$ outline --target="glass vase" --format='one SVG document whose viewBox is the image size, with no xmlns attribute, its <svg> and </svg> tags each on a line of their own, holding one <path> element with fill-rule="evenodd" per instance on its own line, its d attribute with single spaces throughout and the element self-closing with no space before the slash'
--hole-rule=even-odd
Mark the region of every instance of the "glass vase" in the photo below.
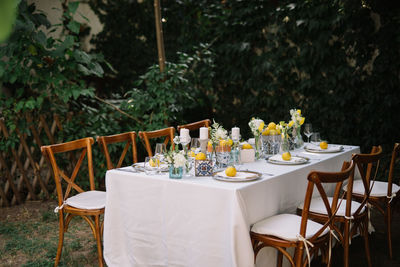
<svg viewBox="0 0 400 267">
<path fill-rule="evenodd" d="M 301 134 L 300 127 L 294 127 L 293 130 L 292 135 L 294 148 L 301 148 L 304 144 L 304 142 Z"/>
<path fill-rule="evenodd" d="M 260 140 L 261 142 L 260 137 L 260 135 L 255 135 L 255 160 L 259 160 L 261 158 L 262 154 L 262 148 L 261 148 L 262 146 Z"/>
<path fill-rule="evenodd" d="M 175 168 L 177 167 L 171 166 L 169 168 L 169 178 L 174 179 L 181 179 L 183 174 L 183 168 L 181 167 Z"/>
</svg>

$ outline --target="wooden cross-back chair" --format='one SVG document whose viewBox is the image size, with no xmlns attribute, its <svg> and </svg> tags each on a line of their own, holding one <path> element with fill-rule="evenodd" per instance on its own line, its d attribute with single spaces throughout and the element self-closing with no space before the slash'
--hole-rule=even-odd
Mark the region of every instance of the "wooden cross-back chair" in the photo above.
<svg viewBox="0 0 400 267">
<path fill-rule="evenodd" d="M 108 170 L 121 167 L 127 153 L 131 146 L 133 164 L 137 162 L 137 147 L 136 140 L 137 134 L 133 131 L 129 132 L 118 134 L 107 136 L 99 136 L 96 138 L 99 145 L 105 156 L 107 164 L 107 168 Z M 125 146 L 115 167 L 112 162 L 108 148 L 108 145 L 118 143 L 122 143 L 125 142 Z"/>
<path fill-rule="evenodd" d="M 392 219 L 392 206 L 399 200 L 400 189 L 399 185 L 393 182 L 395 165 L 399 158 L 400 150 L 400 144 L 396 143 L 393 148 L 391 160 L 389 167 L 388 181 L 375 181 L 376 177 L 377 169 L 379 166 L 379 160 L 381 157 L 382 148 L 379 146 L 374 146 L 371 151 L 371 153 L 366 155 L 360 154 L 354 156 L 354 159 L 357 163 L 362 179 L 355 181 L 353 188 L 353 198 L 354 198 L 360 201 L 367 197 L 367 202 L 378 210 L 383 216 L 386 225 L 389 255 L 390 259 L 393 257 L 391 231 Z"/>
<path fill-rule="evenodd" d="M 147 152 L 148 156 L 152 157 L 153 155 L 151 145 L 149 140 L 155 138 L 165 137 L 163 144 L 164 143 L 167 147 L 167 145 L 170 141 L 173 148 L 175 148 L 173 140 L 175 132 L 175 131 L 174 127 L 169 127 L 163 129 L 151 131 L 141 131 L 139 132 L 139 136 L 144 145 Z"/>
<path fill-rule="evenodd" d="M 211 121 L 212 120 L 207 119 L 203 120 L 187 124 L 183 125 L 181 125 L 177 126 L 178 134 L 180 131 L 180 129 L 185 128 L 190 130 L 188 131 L 192 131 L 197 130 L 202 127 L 207 127 L 207 128 L 211 126 Z"/>
<path fill-rule="evenodd" d="M 364 243 L 368 266 L 371 266 L 371 262 L 368 235 L 368 213 L 365 202 L 361 203 L 352 200 L 352 191 L 354 175 L 353 173 L 347 180 L 341 180 L 333 174 L 325 173 L 320 172 L 318 175 L 327 179 L 326 182 L 332 183 L 336 183 L 335 189 L 332 197 L 326 197 L 328 196 L 313 198 L 309 208 L 309 218 L 318 222 L 323 223 L 331 219 L 331 214 L 327 212 L 325 205 L 330 205 L 330 210 L 338 210 L 333 218 L 332 230 L 334 230 L 338 239 L 343 247 L 343 266 L 349 266 L 349 247 L 351 238 L 359 231 L 364 238 Z M 300 204 L 297 209 L 297 213 L 301 213 L 303 209 L 303 204 Z M 343 183 L 346 182 L 347 191 L 342 191 Z M 347 168 L 348 162 L 344 162 L 343 168 Z M 355 164 L 352 160 L 351 164 L 355 170 Z"/>
<path fill-rule="evenodd" d="M 55 264 L 56 267 L 60 260 L 63 246 L 64 234 L 67 231 L 69 223 L 74 216 L 81 216 L 89 225 L 95 238 L 97 246 L 99 266 L 103 266 L 102 245 L 102 224 L 100 216 L 104 214 L 106 193 L 101 191 L 96 191 L 94 177 L 92 159 L 92 145 L 95 141 L 90 137 L 59 144 L 44 146 L 41 147 L 42 154 L 48 159 L 52 168 L 55 181 L 58 200 L 58 206 L 55 210 L 59 215 L 59 239 Z M 60 158 L 56 158 L 56 154 L 67 153 L 81 152 L 79 157 L 70 177 L 66 173 L 68 172 L 61 170 Z M 87 158 L 87 167 L 90 190 L 86 191 L 75 182 L 85 157 Z M 78 193 L 70 196 L 74 189 Z M 63 185 L 65 181 L 66 186 Z"/>
<path fill-rule="evenodd" d="M 292 214 L 282 214 L 270 217 L 259 222 L 253 225 L 250 233 L 255 255 L 255 260 L 259 251 L 265 247 L 275 247 L 278 251 L 277 266 L 282 267 L 283 256 L 288 259 L 291 266 L 302 267 L 310 264 L 310 260 L 313 255 L 317 256 L 321 251 L 322 261 L 330 267 L 331 233 L 331 229 L 333 229 L 333 218 L 335 217 L 337 210 L 335 206 L 330 206 L 323 185 L 325 183 L 338 183 L 340 184 L 344 181 L 352 178 L 354 171 L 354 163 L 344 162 L 341 172 L 321 172 L 313 171 L 307 176 L 308 184 L 301 216 Z M 330 218 L 322 224 L 309 219 L 309 210 L 315 186 L 320 196 L 325 203 L 324 208 Z M 286 250 L 291 247 L 295 248 L 294 256 L 291 256 Z M 333 203 L 337 203 L 340 195 L 336 194 L 333 199 Z"/>
</svg>

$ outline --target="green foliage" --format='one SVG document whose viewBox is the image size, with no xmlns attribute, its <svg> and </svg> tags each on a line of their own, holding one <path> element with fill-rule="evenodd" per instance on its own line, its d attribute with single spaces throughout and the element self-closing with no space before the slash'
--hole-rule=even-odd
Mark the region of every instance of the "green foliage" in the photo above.
<svg viewBox="0 0 400 267">
<path fill-rule="evenodd" d="M 63 25 L 51 25 L 44 14 L 36 10 L 35 4 L 27 5 L 26 1 L 21 1 L 14 31 L 7 42 L 0 47 L 0 70 L 0 79 L 2 83 L 0 98 L 0 113 L 6 120 L 9 129 L 18 128 L 23 131 L 27 129 L 27 125 L 20 125 L 19 118 L 23 117 L 23 113 L 56 112 L 68 106 L 70 102 L 76 100 L 82 96 L 94 96 L 94 88 L 90 87 L 84 80 L 85 76 L 94 76 L 101 77 L 104 71 L 99 63 L 104 62 L 102 55 L 88 54 L 80 48 L 77 35 L 80 25 L 72 19 L 79 2 L 70 3 L 62 18 L 62 22 L 67 25 L 67 29 L 64 28 L 64 33 L 60 38 L 52 37 L 49 33 L 53 32 Z M 7 142 L 14 142 L 10 138 Z"/>
<path fill-rule="evenodd" d="M 140 130 L 152 130 L 162 128 L 168 126 L 172 122 L 178 122 L 183 120 L 184 111 L 193 110 L 203 107 L 207 99 L 200 98 L 205 95 L 203 91 L 207 91 L 213 74 L 213 69 L 212 53 L 208 50 L 207 45 L 201 44 L 200 47 L 195 47 L 196 50 L 191 57 L 185 53 L 178 53 L 179 57 L 178 63 L 166 62 L 166 66 L 164 72 L 160 72 L 158 64 L 151 66 L 145 74 L 139 77 L 135 84 L 136 87 L 126 93 L 127 100 L 121 107 L 135 118 Z"/>
<path fill-rule="evenodd" d="M 388 152 L 400 135 L 400 118 L 394 110 L 400 104 L 399 89 L 400 35 L 398 29 L 400 25 L 400 5 L 394 1 L 318 1 L 206 1 L 188 1 L 162 1 L 163 29 L 167 60 L 176 61 L 176 51 L 189 51 L 192 46 L 199 43 L 209 43 L 213 54 L 214 66 L 210 86 L 201 92 L 203 102 L 194 101 L 182 110 L 183 120 L 194 121 L 198 113 L 187 108 L 194 105 L 211 119 L 213 117 L 227 128 L 236 124 L 242 128 L 244 136 L 250 135 L 247 123 L 250 117 L 259 117 L 267 121 L 288 120 L 290 108 L 301 108 L 306 117 L 306 121 L 311 123 L 331 142 L 361 145 L 364 152 L 374 144 L 383 144 Z M 104 30 L 94 41 L 100 50 L 106 50 L 106 57 L 114 60 L 113 64 L 119 73 L 115 82 L 122 93 L 130 89 L 130 82 L 143 66 L 150 65 L 156 61 L 154 20 L 151 0 L 140 3 L 124 1 L 116 2 L 92 0 L 91 4 L 105 26 Z M 168 117 L 170 124 L 175 124 L 175 116 Z M 115 52 L 116 47 L 124 47 L 123 52 Z M 122 11 L 117 18 L 113 14 L 117 11 Z M 131 73 L 125 76 L 121 73 Z"/>
<path fill-rule="evenodd" d="M 1 1 L 0 2 L 0 43 L 1 43 L 8 37 L 11 32 L 15 20 L 16 14 L 16 9 L 18 1 L 16 0 L 3 0 Z"/>
</svg>

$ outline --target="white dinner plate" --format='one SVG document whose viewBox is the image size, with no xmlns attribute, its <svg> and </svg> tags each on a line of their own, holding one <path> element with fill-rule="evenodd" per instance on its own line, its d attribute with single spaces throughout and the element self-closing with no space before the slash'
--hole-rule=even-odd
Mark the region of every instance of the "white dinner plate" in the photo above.
<svg viewBox="0 0 400 267">
<path fill-rule="evenodd" d="M 131 166 L 135 169 L 139 171 L 145 171 L 145 167 L 143 162 L 139 162 L 141 163 L 135 163 Z M 160 171 L 163 172 L 168 172 L 169 170 L 169 168 L 167 164 L 161 163 L 160 166 Z M 146 169 L 149 170 L 157 170 L 157 167 L 153 167 L 148 164 L 146 164 Z"/>
<path fill-rule="evenodd" d="M 328 148 L 326 149 L 321 149 L 319 146 L 319 145 L 308 144 L 304 147 L 305 151 L 313 153 L 337 153 L 343 151 L 343 146 L 339 145 L 334 145 L 328 144 Z"/>
<path fill-rule="evenodd" d="M 272 164 L 285 165 L 298 165 L 307 163 L 309 160 L 309 158 L 300 156 L 292 156 L 290 160 L 283 160 L 281 154 L 278 154 L 268 158 L 267 162 Z"/>
<path fill-rule="evenodd" d="M 218 172 L 214 172 L 212 177 L 217 180 L 221 181 L 234 182 L 246 182 L 253 181 L 259 179 L 262 175 L 261 173 L 250 171 L 237 171 L 236 175 L 237 176 L 233 177 L 226 176 L 225 171 L 222 171 Z"/>
</svg>

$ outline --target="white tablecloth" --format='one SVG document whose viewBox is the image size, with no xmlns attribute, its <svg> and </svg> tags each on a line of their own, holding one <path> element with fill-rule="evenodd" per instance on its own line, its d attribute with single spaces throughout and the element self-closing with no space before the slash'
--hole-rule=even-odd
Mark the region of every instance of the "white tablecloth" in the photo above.
<svg viewBox="0 0 400 267">
<path fill-rule="evenodd" d="M 254 266 L 254 256 L 250 240 L 249 231 L 252 224 L 266 217 L 285 212 L 295 212 L 295 207 L 304 199 L 307 183 L 306 176 L 312 170 L 339 171 L 344 160 L 350 160 L 352 153 L 359 153 L 359 147 L 351 146 L 344 146 L 344 152 L 325 154 L 314 154 L 298 150 L 291 154 L 310 157 L 310 162 L 303 165 L 286 166 L 269 164 L 264 160 L 245 164 L 240 168 L 274 175 L 264 174 L 260 180 L 238 183 L 217 181 L 210 177 L 190 177 L 179 180 L 169 179 L 168 174 L 151 176 L 141 173 L 128 172 L 130 166 L 125 170 L 111 170 L 106 173 L 106 189 L 107 193 L 104 228 L 104 257 L 108 266 L 178 266 L 193 267 Z M 261 251 L 257 258 L 256 266 L 275 266 L 276 250 L 269 248 Z"/>
</svg>

